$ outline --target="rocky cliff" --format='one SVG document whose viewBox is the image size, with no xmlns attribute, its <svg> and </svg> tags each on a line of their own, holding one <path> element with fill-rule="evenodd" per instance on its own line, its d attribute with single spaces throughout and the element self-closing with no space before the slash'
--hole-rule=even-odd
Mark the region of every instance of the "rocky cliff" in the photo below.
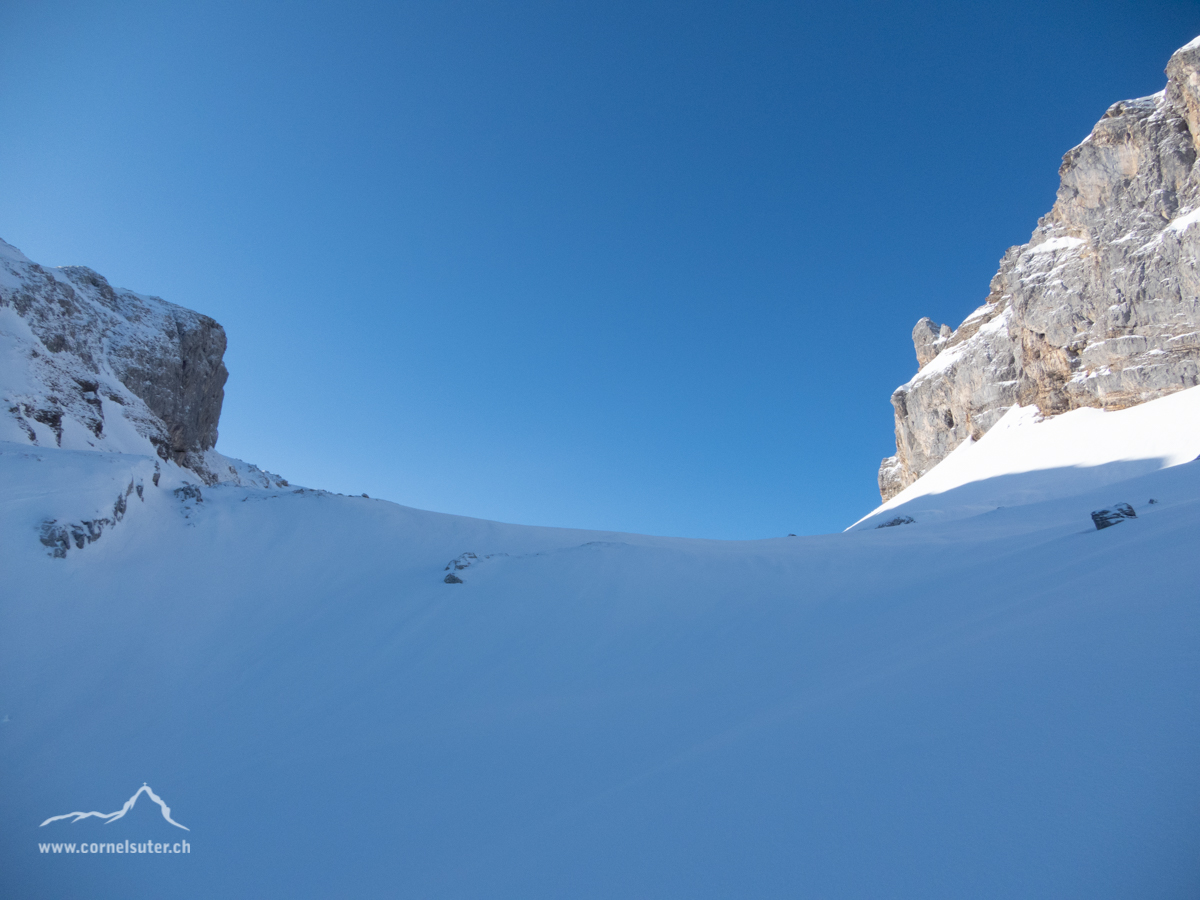
<svg viewBox="0 0 1200 900">
<path fill-rule="evenodd" d="M 214 453 L 227 373 L 222 357 L 226 347 L 225 332 L 214 319 L 159 299 L 112 287 L 100 274 L 81 266 L 50 268 L 35 264 L 12 246 L 0 240 L 0 402 L 0 439 L 59 447 L 149 453 L 192 470 L 208 483 L 238 478 L 234 462 Z"/>
<path fill-rule="evenodd" d="M 914 328 L 913 339 L 920 370 L 893 393 L 897 452 L 882 461 L 878 481 L 884 501 L 899 493 L 965 441 L 980 438 L 1012 405 L 1036 405 L 1046 417 L 1083 406 L 1115 409 L 1135 405 L 1200 383 L 1200 164 L 1200 41 L 1199 37 L 1170 57 L 1167 88 L 1151 97 L 1114 103 L 1084 141 L 1064 156 L 1056 202 L 1025 245 L 1012 248 L 1004 255 L 985 302 L 953 330 L 924 318 Z"/>
</svg>

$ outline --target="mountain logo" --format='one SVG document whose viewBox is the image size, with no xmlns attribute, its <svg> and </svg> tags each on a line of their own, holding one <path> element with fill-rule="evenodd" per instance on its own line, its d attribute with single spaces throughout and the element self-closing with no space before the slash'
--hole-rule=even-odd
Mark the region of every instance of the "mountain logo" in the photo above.
<svg viewBox="0 0 1200 900">
<path fill-rule="evenodd" d="M 144 793 L 161 808 L 162 815 L 166 821 L 175 826 L 184 830 L 191 830 L 171 818 L 170 809 L 162 799 L 144 782 L 131 798 L 127 800 L 121 809 L 111 813 L 89 812 L 74 812 L 51 817 L 40 824 L 39 828 L 57 820 L 70 819 L 74 823 L 86 818 L 95 817 L 106 820 L 105 824 L 109 824 L 125 816 L 135 804 L 139 796 Z"/>
</svg>

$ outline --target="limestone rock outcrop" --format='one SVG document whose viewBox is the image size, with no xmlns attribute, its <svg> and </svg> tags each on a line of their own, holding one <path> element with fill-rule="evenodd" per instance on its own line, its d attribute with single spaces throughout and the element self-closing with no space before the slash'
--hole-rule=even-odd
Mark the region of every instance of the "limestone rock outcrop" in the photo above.
<svg viewBox="0 0 1200 900">
<path fill-rule="evenodd" d="M 922 318 L 912 334 L 920 371 L 893 393 L 897 452 L 882 461 L 878 485 L 885 501 L 906 488 L 966 440 L 980 438 L 1012 405 L 1036 405 L 1046 417 L 1081 407 L 1120 409 L 1200 384 L 1200 41 L 1199 37 L 1170 57 L 1167 89 L 1153 96 L 1114 103 L 1084 141 L 1064 156 L 1056 202 L 1025 245 L 1007 250 L 986 300 L 953 331 Z"/>
<path fill-rule="evenodd" d="M 102 275 L 82 266 L 47 268 L 32 262 L 11 245 L 0 240 L 0 352 L 7 362 L 0 374 L 0 438 L 44 445 L 153 453 L 195 471 L 210 483 L 217 480 L 208 458 L 216 442 L 227 371 L 222 359 L 226 346 L 225 332 L 214 319 L 159 299 L 112 287 Z"/>
</svg>

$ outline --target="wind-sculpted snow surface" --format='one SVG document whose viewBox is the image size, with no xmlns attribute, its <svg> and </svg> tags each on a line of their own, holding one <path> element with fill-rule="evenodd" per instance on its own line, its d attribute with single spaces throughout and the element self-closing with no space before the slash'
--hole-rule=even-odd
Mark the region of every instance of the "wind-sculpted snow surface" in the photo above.
<svg viewBox="0 0 1200 900">
<path fill-rule="evenodd" d="M 985 302 L 953 330 L 922 318 L 912 333 L 920 372 L 893 393 L 897 453 L 882 462 L 878 480 L 885 502 L 929 472 L 967 439 L 978 440 L 1014 406 L 1035 406 L 1046 416 L 1084 407 L 1121 409 L 1200 384 L 1200 164 L 1200 44 L 1193 42 L 1170 57 L 1167 89 L 1153 96 L 1114 104 L 1084 141 L 1064 155 L 1056 204 L 1040 221 L 1028 244 L 1007 251 Z"/>
<path fill-rule="evenodd" d="M 702 541 L 509 526 L 307 490 L 213 485 L 185 502 L 175 495 L 185 473 L 168 466 L 110 536 L 62 559 L 48 557 L 35 529 L 42 517 L 87 515 L 71 498 L 90 484 L 97 503 L 153 459 L 10 445 L 0 456 L 0 856 L 6 897 L 711 897 L 934 898 L 1191 897 L 1200 893 L 1200 619 L 1194 561 L 1200 518 L 1200 467 L 1189 426 L 1166 427 L 1197 415 L 1193 390 L 1118 412 L 1083 410 L 1040 422 L 1021 415 L 950 457 L 943 486 L 896 501 L 874 521 L 911 517 L 902 527 L 874 528 L 871 518 L 846 534 L 746 542 Z M 176 830 L 136 807 L 118 821 L 41 822 L 63 810 L 97 808 L 152 780 L 190 828 L 191 854 L 95 858 L 39 855 L 37 840 L 142 840 L 144 829 Z M 1097 532 L 1090 514 L 1126 501 L 1137 516 Z M 462 584 L 443 583 L 448 559 L 464 564 Z"/>
</svg>

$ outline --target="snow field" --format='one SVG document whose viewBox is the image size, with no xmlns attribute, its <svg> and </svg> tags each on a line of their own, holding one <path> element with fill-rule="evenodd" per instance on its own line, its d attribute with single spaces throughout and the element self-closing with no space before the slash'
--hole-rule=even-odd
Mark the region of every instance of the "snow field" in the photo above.
<svg viewBox="0 0 1200 900">
<path fill-rule="evenodd" d="M 0 445 L 0 808 L 0 851 L 12 896 L 253 897 L 1191 897 L 1200 883 L 1200 628 L 1195 557 L 1200 530 L 1200 463 L 1183 463 L 1195 390 L 1120 413 L 1074 413 L 1036 424 L 1018 410 L 976 445 L 957 452 L 879 515 L 911 514 L 916 524 L 805 538 L 723 542 L 508 526 L 309 490 L 220 485 L 185 501 L 175 469 L 100 540 L 53 560 L 36 536 L 42 514 L 80 518 L 153 461 L 131 456 Z M 147 780 L 191 830 L 186 857 L 39 857 L 36 841 L 153 838 L 158 810 L 134 808 L 120 823 L 37 824 L 68 809 L 114 809 Z M 1127 500 L 1138 517 L 1096 532 L 1088 513 Z M 468 550 L 479 557 L 445 585 L 445 565 Z"/>
</svg>

